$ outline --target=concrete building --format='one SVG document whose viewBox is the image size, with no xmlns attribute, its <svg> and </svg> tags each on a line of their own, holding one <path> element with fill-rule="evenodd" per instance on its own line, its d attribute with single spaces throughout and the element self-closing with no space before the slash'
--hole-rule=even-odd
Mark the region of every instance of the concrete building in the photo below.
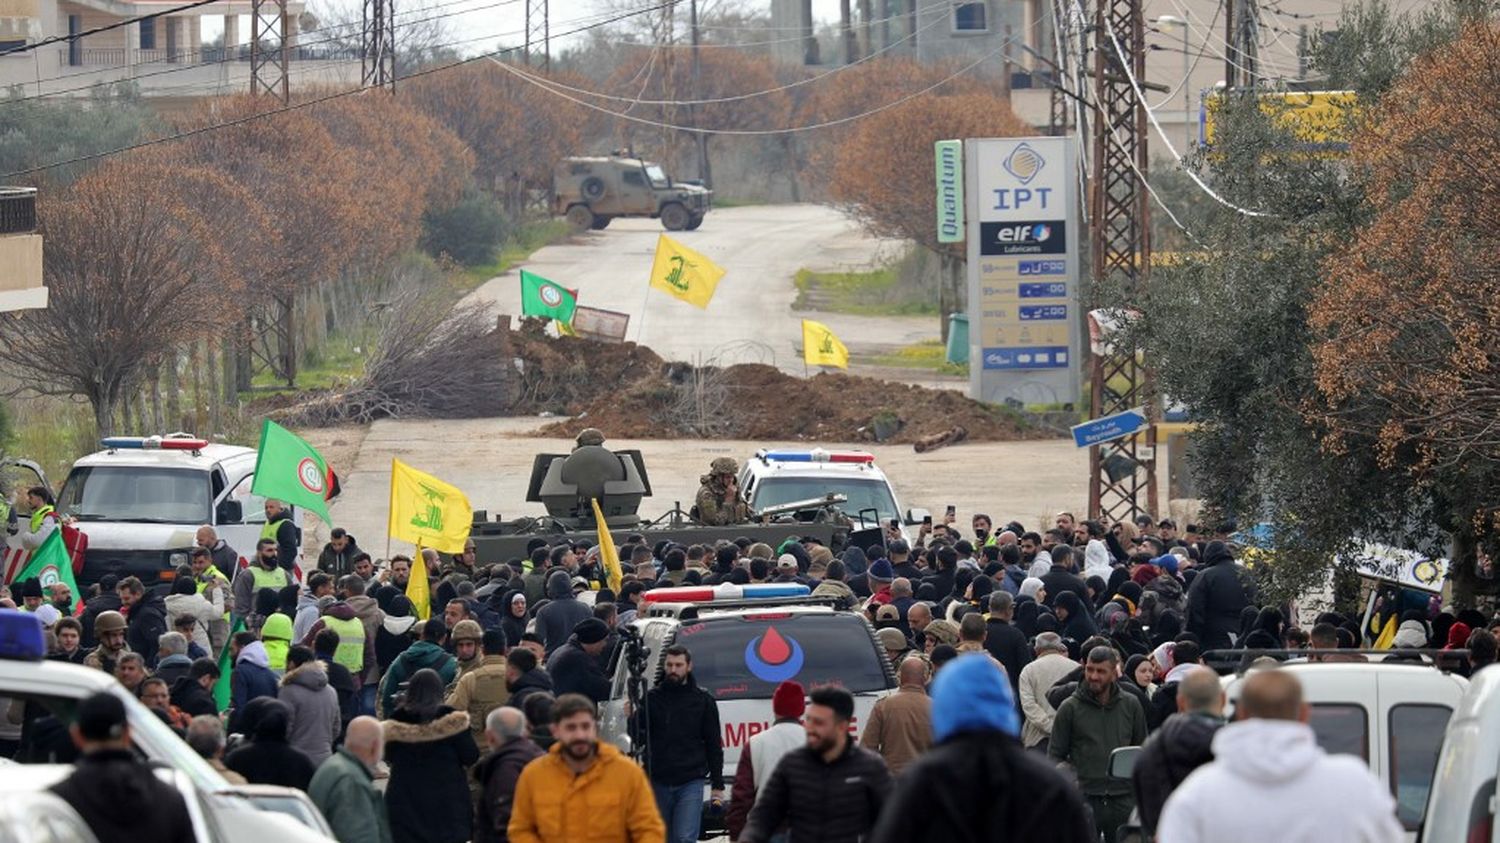
<svg viewBox="0 0 1500 843">
<path fill-rule="evenodd" d="M 78 33 L 181 5 L 181 0 L 0 0 L 0 87 L 18 89 L 25 95 L 87 95 L 111 82 L 134 82 L 144 96 L 191 97 L 249 91 L 250 0 L 226 0 L 23 52 L 3 53 L 26 45 Z M 289 4 L 288 27 L 291 87 L 358 84 L 360 69 L 358 55 L 337 47 L 327 33 L 300 33 L 303 2 Z M 222 44 L 204 45 L 204 22 L 211 16 L 222 20 Z"/>
<path fill-rule="evenodd" d="M 36 233 L 36 190 L 32 188 L 0 188 L 0 313 L 30 309 L 46 308 L 48 299 L 47 290 L 43 284 L 42 261 L 42 237 Z"/>
<path fill-rule="evenodd" d="M 1051 0 L 852 0 L 852 49 L 845 48 L 844 38 L 824 39 L 820 64 L 833 66 L 873 54 L 914 56 L 923 61 L 951 61 L 961 65 L 984 59 L 973 72 L 1001 81 L 1008 67 L 1013 107 L 1019 116 L 1036 126 L 1045 126 L 1049 118 L 1048 63 L 1056 54 Z M 1224 20 L 1221 0 L 1143 0 L 1147 27 L 1146 81 L 1167 87 L 1165 92 L 1147 91 L 1145 98 L 1174 148 L 1180 153 L 1197 137 L 1201 95 L 1221 84 L 1225 76 Z M 1318 84 L 1306 62 L 1306 45 L 1337 25 L 1345 0 L 1284 0 L 1260 5 L 1259 75 L 1270 83 Z M 804 0 L 771 0 L 772 31 L 784 34 L 801 25 L 812 31 L 810 4 Z M 801 64 L 805 51 L 798 42 L 777 44 L 779 60 Z M 1437 0 L 1394 0 L 1390 6 L 1398 13 L 1434 6 Z M 1169 156 L 1165 143 L 1152 134 L 1153 156 Z"/>
</svg>

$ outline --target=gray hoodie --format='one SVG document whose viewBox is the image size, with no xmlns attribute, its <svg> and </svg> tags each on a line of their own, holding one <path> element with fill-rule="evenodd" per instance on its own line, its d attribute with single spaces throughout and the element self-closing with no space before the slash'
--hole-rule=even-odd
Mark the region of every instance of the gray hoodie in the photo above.
<svg viewBox="0 0 1500 843">
<path fill-rule="evenodd" d="M 567 641 L 575 626 L 584 619 L 594 617 L 592 608 L 575 597 L 572 592 L 571 577 L 565 570 L 558 569 L 549 574 L 546 585 L 546 596 L 550 602 L 539 610 L 536 616 L 537 632 L 542 636 L 546 655 L 550 655 Z"/>
<path fill-rule="evenodd" d="M 291 718 L 287 738 L 290 745 L 307 756 L 315 765 L 319 765 L 330 756 L 341 732 L 341 718 L 337 693 L 329 684 L 327 675 L 321 662 L 314 660 L 291 670 L 282 678 L 278 699 L 287 704 L 291 710 Z"/>
</svg>

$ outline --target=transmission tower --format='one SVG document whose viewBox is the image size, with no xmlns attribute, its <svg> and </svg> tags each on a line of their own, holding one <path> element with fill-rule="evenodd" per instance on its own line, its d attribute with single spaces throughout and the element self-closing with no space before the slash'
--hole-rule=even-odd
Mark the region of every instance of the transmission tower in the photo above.
<svg viewBox="0 0 1500 843">
<path fill-rule="evenodd" d="M 394 0 L 363 0 L 362 13 L 362 87 L 378 88 L 393 92 L 395 84 L 395 56 L 396 50 L 394 20 Z"/>
<path fill-rule="evenodd" d="M 289 47 L 287 35 L 288 27 L 287 0 L 251 0 L 251 34 L 250 57 L 251 72 L 250 89 L 252 96 L 269 96 L 284 104 L 289 103 L 288 57 Z"/>
<path fill-rule="evenodd" d="M 525 0 L 525 37 L 523 55 L 524 62 L 528 65 L 538 64 L 545 70 L 550 70 L 550 15 L 549 0 Z M 541 54 L 539 64 L 532 54 L 540 44 Z"/>
<path fill-rule="evenodd" d="M 1064 4 L 1066 0 L 1051 0 L 1051 19 L 1055 60 L 1052 67 L 1053 83 L 1050 93 L 1049 134 L 1053 136 L 1064 136 L 1068 133 L 1071 104 L 1064 93 L 1064 87 L 1071 81 L 1067 77 L 1067 70 L 1070 66 L 1068 59 L 1067 11 Z"/>
<path fill-rule="evenodd" d="M 1226 84 L 1232 90 L 1254 90 L 1259 76 L 1258 69 L 1259 15 L 1256 0 L 1225 0 L 1230 12 L 1226 29 Z"/>
<path fill-rule="evenodd" d="M 1134 81 L 1144 78 L 1145 48 L 1141 0 L 1098 0 L 1094 18 L 1095 50 L 1094 81 L 1098 108 L 1093 127 L 1094 170 L 1090 196 L 1093 309 L 1101 307 L 1102 290 L 1123 290 L 1127 304 L 1143 291 L 1150 260 L 1148 195 L 1143 182 L 1147 171 L 1147 129 L 1145 103 L 1136 98 Z M 1149 374 L 1133 348 L 1125 347 L 1118 336 L 1103 335 L 1091 317 L 1091 418 L 1099 418 L 1145 406 L 1148 423 L 1143 448 L 1134 435 L 1090 448 L 1090 516 L 1126 520 L 1143 511 L 1155 512 L 1156 497 L 1155 446 L 1153 391 Z"/>
</svg>

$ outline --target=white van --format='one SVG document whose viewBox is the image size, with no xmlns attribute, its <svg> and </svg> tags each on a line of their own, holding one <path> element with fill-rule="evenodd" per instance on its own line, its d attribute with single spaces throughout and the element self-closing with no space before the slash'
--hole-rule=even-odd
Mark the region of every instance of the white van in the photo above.
<svg viewBox="0 0 1500 843">
<path fill-rule="evenodd" d="M 112 437 L 102 441 L 106 448 L 76 461 L 58 495 L 57 510 L 88 538 L 79 583 L 81 587 L 98 581 L 104 574 L 134 575 L 149 585 L 158 581 L 163 573 L 188 562 L 198 526 L 210 523 L 243 560 L 252 558 L 265 521 L 264 498 L 250 493 L 257 458 L 255 449 L 211 443 L 178 433 L 167 437 Z M 300 513 L 293 511 L 293 519 L 300 526 Z"/>
<path fill-rule="evenodd" d="M 1356 755 L 1367 762 L 1376 776 L 1386 783 L 1397 804 L 1397 814 L 1410 840 L 1414 840 L 1423 823 L 1444 734 L 1470 683 L 1463 677 L 1440 671 L 1426 662 L 1311 663 L 1293 661 L 1281 666 L 1299 679 L 1311 711 L 1310 723 L 1322 748 L 1327 752 Z M 1223 678 L 1230 719 L 1245 677 L 1230 675 Z"/>
<path fill-rule="evenodd" d="M 1496 782 L 1500 772 L 1500 669 L 1490 667 L 1476 673 L 1448 725 L 1427 805 L 1427 820 L 1419 838 L 1424 843 L 1500 843 L 1500 831 L 1496 824 Z"/>
</svg>

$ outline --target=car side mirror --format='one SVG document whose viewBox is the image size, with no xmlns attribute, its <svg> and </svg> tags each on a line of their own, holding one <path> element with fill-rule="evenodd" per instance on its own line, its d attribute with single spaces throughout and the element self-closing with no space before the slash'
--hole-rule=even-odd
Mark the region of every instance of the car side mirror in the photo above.
<svg viewBox="0 0 1500 843">
<path fill-rule="evenodd" d="M 1114 749 L 1111 754 L 1109 763 L 1108 774 L 1111 778 L 1120 779 L 1130 779 L 1137 760 L 1142 750 L 1140 746 L 1128 746 Z"/>
<path fill-rule="evenodd" d="M 243 520 L 243 504 L 240 500 L 226 498 L 217 505 L 217 523 L 221 525 L 234 524 L 240 524 Z"/>
<path fill-rule="evenodd" d="M 907 510 L 904 522 L 908 525 L 920 525 L 926 520 L 932 517 L 930 511 L 922 508 L 912 508 Z"/>
</svg>

